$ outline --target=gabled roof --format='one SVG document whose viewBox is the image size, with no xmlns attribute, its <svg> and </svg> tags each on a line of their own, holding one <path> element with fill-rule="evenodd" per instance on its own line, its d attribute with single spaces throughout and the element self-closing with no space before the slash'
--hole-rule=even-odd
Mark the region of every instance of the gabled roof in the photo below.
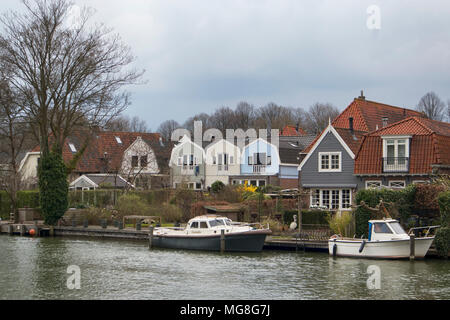
<svg viewBox="0 0 450 320">
<path fill-rule="evenodd" d="M 430 173 L 434 164 L 445 165 L 450 165 L 450 123 L 444 122 L 436 121 L 419 117 L 411 117 L 380 129 L 369 134 L 364 138 L 355 160 L 354 174 L 376 174 L 382 172 L 383 143 L 382 136 L 411 136 L 410 144 L 409 165 L 409 173 L 413 174 Z"/>
<path fill-rule="evenodd" d="M 301 162 L 298 169 L 301 170 L 303 166 L 308 160 L 319 145 L 329 132 L 333 134 L 350 156 L 353 160 L 355 157 L 355 146 L 357 142 L 353 143 L 352 142 L 353 139 L 358 139 L 355 141 L 360 141 L 364 133 L 359 132 L 357 133 L 354 131 L 344 129 L 335 129 L 330 123 L 314 141 L 308 148 L 308 153 L 306 157 Z M 347 144 L 343 137 L 347 139 L 349 143 Z M 354 149 L 352 151 L 351 145 Z M 338 130 L 340 131 L 340 133 L 337 131 Z"/>
<path fill-rule="evenodd" d="M 86 130 L 76 130 L 66 140 L 63 146 L 63 159 L 68 164 L 73 158 L 75 153 L 81 149 L 86 142 L 88 145 L 76 167 L 74 172 L 85 173 L 94 173 L 115 172 L 120 169 L 124 151 L 129 148 L 132 143 L 140 136 L 153 150 L 157 159 L 159 168 L 164 167 L 164 162 L 167 162 L 167 147 L 170 151 L 170 146 L 162 147 L 159 133 L 122 132 L 101 131 L 88 134 Z M 37 146 L 32 151 L 39 151 L 41 147 Z M 71 145 L 75 148 L 76 152 L 72 152 Z"/>
</svg>

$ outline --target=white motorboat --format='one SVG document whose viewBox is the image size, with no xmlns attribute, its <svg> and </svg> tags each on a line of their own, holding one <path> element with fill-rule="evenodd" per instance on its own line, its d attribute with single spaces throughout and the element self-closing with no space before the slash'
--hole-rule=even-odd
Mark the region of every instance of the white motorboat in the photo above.
<svg viewBox="0 0 450 320">
<path fill-rule="evenodd" d="M 156 247 L 167 248 L 201 250 L 220 251 L 221 245 L 222 229 L 223 231 L 224 251 L 257 252 L 261 252 L 267 235 L 271 234 L 270 228 L 256 228 L 254 224 L 247 224 L 232 222 L 229 218 L 216 215 L 202 215 L 189 220 L 185 228 L 166 228 L 162 227 L 153 229 L 152 246 Z"/>
<path fill-rule="evenodd" d="M 335 235 L 330 238 L 328 242 L 329 248 L 329 254 L 335 256 L 372 258 L 389 259 L 396 259 L 409 258 L 411 253 L 411 236 L 403 229 L 398 221 L 394 219 L 384 219 L 382 220 L 369 220 L 369 230 L 368 239 L 346 238 L 339 235 Z M 412 228 L 415 229 L 427 229 L 424 237 L 413 238 L 414 244 L 414 258 L 424 258 L 434 239 L 434 236 L 429 236 L 430 230 L 440 226 L 428 226 L 430 227 Z"/>
</svg>

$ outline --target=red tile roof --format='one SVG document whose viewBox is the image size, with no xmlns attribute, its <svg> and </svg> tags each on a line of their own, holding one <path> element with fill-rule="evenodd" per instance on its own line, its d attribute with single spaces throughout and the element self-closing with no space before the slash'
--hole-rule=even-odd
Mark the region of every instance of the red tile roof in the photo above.
<svg viewBox="0 0 450 320">
<path fill-rule="evenodd" d="M 383 118 L 387 118 L 387 125 L 392 124 L 411 116 L 423 117 L 423 114 L 417 111 L 389 105 L 367 100 L 358 98 L 355 98 L 353 102 L 337 117 L 333 120 L 332 125 L 336 128 L 349 128 L 349 118 L 352 117 L 354 130 L 370 132 L 375 130 L 383 127 Z"/>
<path fill-rule="evenodd" d="M 349 118 L 353 118 L 353 128 L 355 133 L 359 134 L 362 139 L 362 132 L 366 133 L 371 132 L 383 127 L 383 118 L 387 118 L 387 125 L 392 124 L 411 116 L 423 117 L 423 114 L 417 111 L 367 100 L 359 98 L 355 98 L 353 102 L 332 121 L 332 126 L 336 129 L 350 129 Z M 322 133 L 316 137 L 316 138 L 303 152 L 309 152 Z M 345 134 L 343 134 L 344 136 L 341 135 L 345 141 L 352 144 L 357 144 L 353 140 L 344 138 Z M 356 147 L 348 145 L 352 150 Z M 362 141 L 359 138 L 359 143 Z M 355 148 L 358 150 L 359 146 Z"/>
<path fill-rule="evenodd" d="M 426 174 L 431 172 L 433 164 L 441 164 L 450 165 L 450 123 L 442 122 L 416 117 L 411 117 L 371 133 L 364 138 L 355 160 L 354 174 L 378 174 L 382 173 L 382 165 L 383 147 L 382 136 L 391 135 L 411 135 L 409 161 L 409 174 Z"/>
<path fill-rule="evenodd" d="M 307 133 L 302 128 L 298 127 L 298 130 L 296 126 L 290 125 L 286 125 L 282 130 L 281 136 L 297 136 L 306 135 Z"/>
<path fill-rule="evenodd" d="M 72 160 L 75 153 L 70 150 L 69 143 L 73 144 L 78 152 L 86 142 L 88 145 L 77 165 L 74 171 L 78 173 L 101 173 L 118 171 L 121 165 L 124 151 L 140 136 L 144 141 L 148 143 L 155 153 L 157 158 L 159 167 L 164 166 L 170 157 L 170 146 L 164 148 L 159 144 L 160 133 L 154 133 L 120 132 L 114 132 L 102 131 L 95 134 L 88 135 L 82 131 L 76 131 L 69 137 L 66 140 L 63 147 L 63 160 L 68 163 Z M 39 146 L 32 151 L 40 151 Z M 107 156 L 108 164 L 106 164 L 105 155 Z M 117 136 L 122 143 L 117 142 Z"/>
</svg>

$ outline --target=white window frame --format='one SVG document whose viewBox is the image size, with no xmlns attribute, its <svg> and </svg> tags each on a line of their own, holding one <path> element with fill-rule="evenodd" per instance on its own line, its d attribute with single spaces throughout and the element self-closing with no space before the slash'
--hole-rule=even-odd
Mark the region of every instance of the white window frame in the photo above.
<svg viewBox="0 0 450 320">
<path fill-rule="evenodd" d="M 365 183 L 365 189 L 377 189 L 382 188 L 382 181 L 380 180 L 366 180 Z M 375 187 L 369 187 L 369 183 L 370 184 L 373 183 L 379 183 L 379 186 Z"/>
<path fill-rule="evenodd" d="M 387 152 L 388 140 L 394 140 L 394 158 L 397 159 L 399 158 L 398 153 L 398 145 L 399 145 L 398 141 L 401 140 L 405 140 L 405 158 L 409 159 L 410 157 L 410 142 L 411 136 L 382 136 L 383 144 L 383 151 L 382 149 L 383 158 L 386 159 L 388 158 Z M 403 169 L 403 165 L 405 170 L 408 168 L 408 160 L 407 162 L 406 160 L 404 165 L 397 164 L 395 163 L 390 165 L 386 163 L 385 162 L 384 171 L 386 172 L 399 170 L 397 169 Z"/>
<path fill-rule="evenodd" d="M 413 179 L 412 184 L 425 184 L 429 182 L 425 180 L 424 180 L 414 180 Z"/>
<path fill-rule="evenodd" d="M 75 145 L 72 143 L 70 143 L 68 144 L 70 149 L 72 153 L 76 153 L 77 151 Z"/>
<path fill-rule="evenodd" d="M 390 180 L 388 183 L 389 187 L 392 188 L 402 189 L 406 187 L 406 181 L 404 180 Z M 399 182 L 403 183 L 403 187 L 395 187 L 391 185 L 394 183 L 401 183 Z"/>
<path fill-rule="evenodd" d="M 319 152 L 318 155 L 318 172 L 342 172 L 342 152 Z M 339 168 L 337 169 L 331 169 L 332 161 L 332 156 L 334 155 L 338 155 L 339 157 Z M 323 155 L 328 155 L 328 169 L 323 169 L 322 166 L 322 156 L 325 156 Z"/>
<path fill-rule="evenodd" d="M 327 210 L 349 210 L 351 209 L 352 199 L 352 192 L 351 188 L 343 188 L 339 189 L 333 188 L 315 188 L 310 190 L 310 208 L 316 208 L 317 204 L 313 202 L 313 196 L 315 195 L 315 191 L 319 189 L 318 197 L 319 195 L 319 204 L 318 206 Z M 338 208 L 334 208 L 334 209 L 331 208 L 333 191 L 335 191 L 338 190 L 339 192 L 338 199 L 339 203 L 338 204 Z M 343 205 L 343 192 L 344 190 L 348 190 L 349 194 L 349 207 L 344 208 Z M 324 204 L 323 201 L 323 191 L 326 191 L 325 190 L 329 191 L 329 193 L 328 204 Z"/>
</svg>

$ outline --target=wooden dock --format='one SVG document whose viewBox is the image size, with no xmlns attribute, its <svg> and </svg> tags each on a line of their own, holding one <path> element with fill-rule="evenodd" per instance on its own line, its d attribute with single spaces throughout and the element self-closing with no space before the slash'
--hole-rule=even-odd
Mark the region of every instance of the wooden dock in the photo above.
<svg viewBox="0 0 450 320">
<path fill-rule="evenodd" d="M 2 222 L 0 224 L 0 233 L 4 233 L 14 235 L 29 236 L 30 229 L 35 229 L 35 236 L 50 236 L 52 231 L 54 236 L 64 236 L 85 237 L 109 239 L 149 240 L 149 232 L 147 229 L 143 230 L 137 230 L 134 228 L 126 228 L 120 229 L 116 227 L 110 226 L 103 228 L 99 226 L 87 226 L 89 227 L 79 226 L 74 227 L 68 226 L 56 226 L 52 228 L 34 223 L 13 224 Z M 268 236 L 264 245 L 263 250 L 289 251 L 312 251 L 328 253 L 328 240 L 299 239 L 294 237 L 290 237 Z M 426 255 L 427 258 L 433 258 L 437 257 L 437 253 L 435 249 L 431 248 Z"/>
</svg>

